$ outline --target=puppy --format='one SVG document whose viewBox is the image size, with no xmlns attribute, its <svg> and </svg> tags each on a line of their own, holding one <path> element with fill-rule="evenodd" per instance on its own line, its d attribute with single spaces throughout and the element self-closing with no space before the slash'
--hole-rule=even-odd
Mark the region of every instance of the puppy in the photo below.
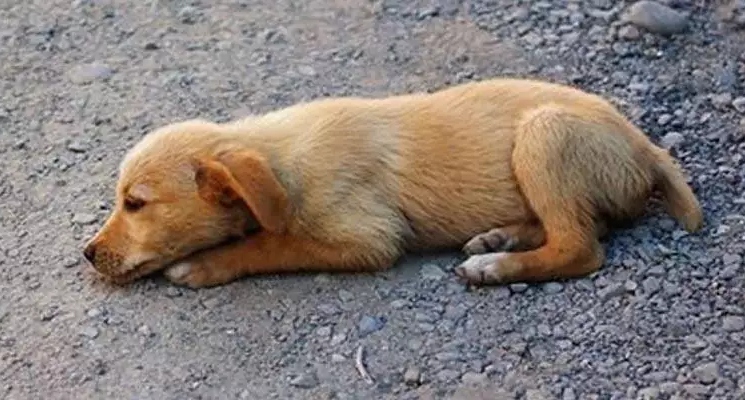
<svg viewBox="0 0 745 400">
<path fill-rule="evenodd" d="M 602 98 L 570 87 L 535 80 L 496 79 L 459 85 L 430 94 L 419 93 L 382 98 L 339 98 L 318 100 L 224 124 L 195 120 L 172 124 L 152 132 L 131 149 L 122 161 L 116 191 L 117 205 L 103 227 L 85 247 L 84 254 L 96 270 L 113 281 L 125 283 L 162 269 L 174 283 L 196 287 L 220 285 L 250 274 L 310 271 L 375 271 L 391 267 L 404 252 L 461 248 L 470 256 L 454 271 L 467 282 L 481 285 L 542 281 L 583 276 L 597 270 L 605 261 L 600 239 L 614 224 L 639 218 L 654 191 L 659 191 L 668 212 L 692 233 L 701 227 L 703 218 L 699 203 L 674 160 Z"/>
</svg>

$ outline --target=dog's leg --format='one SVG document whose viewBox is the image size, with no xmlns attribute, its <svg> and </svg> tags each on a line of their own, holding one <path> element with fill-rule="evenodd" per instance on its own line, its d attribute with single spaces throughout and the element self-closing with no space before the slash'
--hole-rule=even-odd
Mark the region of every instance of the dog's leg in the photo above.
<svg viewBox="0 0 745 400">
<path fill-rule="evenodd" d="M 539 222 L 532 222 L 531 223 L 511 225 L 495 229 L 476 235 L 463 246 L 463 252 L 469 255 L 483 254 L 492 252 L 517 251 L 529 250 L 534 249 L 542 245 L 545 241 L 545 231 Z"/>
<path fill-rule="evenodd" d="M 388 268 L 393 265 L 400 254 L 397 249 L 387 249 L 383 251 L 374 251 L 371 246 L 348 244 L 332 245 L 294 236 L 261 233 L 238 242 L 214 248 L 195 254 L 168 268 L 165 272 L 166 277 L 175 283 L 195 288 L 221 285 L 248 275 L 279 273 L 320 271 L 341 272 L 353 272 L 374 271 Z"/>
<path fill-rule="evenodd" d="M 631 209 L 637 207 L 649 189 L 651 179 L 636 163 L 634 149 L 621 135 L 606 131 L 610 129 L 622 129 L 623 125 L 605 121 L 599 122 L 585 120 L 582 116 L 560 108 L 540 109 L 521 124 L 516 137 L 513 155 L 513 168 L 521 190 L 541 224 L 545 235 L 543 244 L 534 249 L 521 252 L 501 252 L 473 255 L 456 268 L 456 273 L 472 284 L 491 284 L 517 282 L 532 282 L 584 276 L 600 268 L 605 258 L 599 238 L 608 232 L 604 222 L 598 223 L 600 211 Z"/>
<path fill-rule="evenodd" d="M 529 223 L 510 225 L 504 227 L 498 228 L 476 235 L 463 246 L 463 252 L 468 255 L 474 255 L 495 252 L 509 252 L 533 250 L 545 244 L 545 231 L 539 222 L 535 221 Z M 599 220 L 596 225 L 596 234 L 598 238 L 604 238 L 608 233 L 608 227 L 604 220 Z"/>
</svg>

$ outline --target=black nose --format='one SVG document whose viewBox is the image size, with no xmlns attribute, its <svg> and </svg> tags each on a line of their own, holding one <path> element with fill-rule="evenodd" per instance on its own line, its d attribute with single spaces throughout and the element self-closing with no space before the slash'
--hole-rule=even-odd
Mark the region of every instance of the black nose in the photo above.
<svg viewBox="0 0 745 400">
<path fill-rule="evenodd" d="M 88 245 L 87 245 L 83 251 L 83 254 L 86 259 L 91 263 L 93 263 L 95 259 L 96 249 L 95 245 L 92 243 Z"/>
</svg>

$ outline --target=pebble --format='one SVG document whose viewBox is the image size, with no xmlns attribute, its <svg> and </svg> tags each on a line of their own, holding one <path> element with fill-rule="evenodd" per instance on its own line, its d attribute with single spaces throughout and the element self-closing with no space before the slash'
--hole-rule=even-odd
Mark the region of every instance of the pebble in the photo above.
<svg viewBox="0 0 745 400">
<path fill-rule="evenodd" d="M 72 152 L 77 153 L 84 153 L 88 151 L 89 147 L 86 143 L 78 141 L 72 141 L 67 145 L 67 149 Z"/>
<path fill-rule="evenodd" d="M 448 369 L 444 369 L 437 373 L 437 377 L 439 381 L 445 382 L 449 382 L 454 380 L 458 378 L 460 374 L 456 371 Z"/>
<path fill-rule="evenodd" d="M 99 331 L 96 327 L 90 326 L 82 329 L 81 334 L 81 335 L 86 337 L 90 339 L 94 339 L 98 337 L 99 335 Z"/>
<path fill-rule="evenodd" d="M 635 26 L 631 25 L 627 25 L 620 28 L 618 32 L 618 36 L 623 39 L 630 40 L 634 40 L 638 39 L 641 35 L 639 31 Z"/>
<path fill-rule="evenodd" d="M 509 285 L 510 290 L 514 293 L 521 293 L 526 291 L 529 287 L 530 286 L 526 283 L 514 283 Z"/>
<path fill-rule="evenodd" d="M 185 6 L 179 10 L 178 15 L 179 20 L 183 23 L 188 24 L 192 24 L 196 23 L 199 16 L 199 10 L 192 6 Z"/>
<path fill-rule="evenodd" d="M 306 389 L 310 389 L 315 387 L 319 384 L 317 376 L 312 372 L 306 372 L 301 374 L 290 380 L 290 385 L 299 388 Z"/>
<path fill-rule="evenodd" d="M 527 389 L 524 396 L 525 400 L 548 400 L 550 397 L 543 391 L 539 389 Z"/>
<path fill-rule="evenodd" d="M 338 334 L 333 335 L 330 341 L 331 346 L 337 346 L 343 343 L 347 338 L 346 334 L 340 333 L 336 333 Z"/>
<path fill-rule="evenodd" d="M 642 282 L 642 286 L 646 294 L 651 294 L 655 293 L 659 290 L 661 285 L 660 280 L 659 278 L 655 277 L 648 277 Z"/>
<path fill-rule="evenodd" d="M 562 400 L 576 400 L 577 398 L 576 394 L 572 388 L 565 388 L 562 393 Z"/>
<path fill-rule="evenodd" d="M 745 97 L 738 97 L 732 101 L 732 105 L 737 111 L 741 113 L 745 113 Z"/>
<path fill-rule="evenodd" d="M 502 286 L 498 286 L 498 287 L 493 288 L 493 295 L 496 300 L 500 300 L 505 299 L 510 297 L 511 293 L 510 289 L 506 287 Z"/>
<path fill-rule="evenodd" d="M 319 327 L 316 331 L 316 334 L 321 337 L 325 338 L 330 336 L 332 331 L 332 328 L 329 326 L 321 326 L 323 327 Z"/>
<path fill-rule="evenodd" d="M 144 337 L 152 337 L 156 335 L 152 332 L 152 331 L 148 325 L 143 325 L 138 328 L 138 333 Z"/>
<path fill-rule="evenodd" d="M 313 77 L 317 76 L 317 73 L 315 69 L 309 66 L 302 66 L 298 67 L 298 72 L 301 74 L 306 76 Z"/>
<path fill-rule="evenodd" d="M 549 294 L 556 294 L 562 292 L 564 287 L 561 283 L 555 282 L 550 282 L 543 284 L 543 288 L 542 286 L 543 291 Z"/>
<path fill-rule="evenodd" d="M 420 270 L 420 274 L 422 279 L 427 280 L 434 280 L 434 281 L 443 279 L 447 274 L 438 266 L 434 264 L 429 263 L 422 266 Z"/>
<path fill-rule="evenodd" d="M 366 315 L 359 320 L 358 327 L 359 335 L 362 337 L 366 336 L 383 328 L 385 324 L 385 320 L 380 317 L 374 317 Z"/>
<path fill-rule="evenodd" d="M 715 382 L 719 377 L 719 366 L 714 362 L 711 362 L 700 365 L 692 370 L 692 374 L 700 383 L 705 384 L 711 384 Z"/>
<path fill-rule="evenodd" d="M 681 33 L 686 30 L 688 23 L 688 16 L 681 12 L 675 10 L 668 6 L 655 1 L 647 0 L 643 0 L 637 2 L 630 7 L 625 15 L 625 19 L 637 26 L 654 33 L 666 36 Z"/>
<path fill-rule="evenodd" d="M 685 139 L 681 133 L 677 132 L 668 132 L 660 141 L 661 146 L 668 150 L 679 147 L 683 143 Z"/>
<path fill-rule="evenodd" d="M 471 372 L 467 372 L 461 377 L 461 381 L 465 384 L 470 385 L 482 385 L 487 382 L 487 378 L 486 374 L 480 373 Z"/>
<path fill-rule="evenodd" d="M 105 80 L 110 78 L 113 74 L 113 70 L 105 64 L 94 63 L 88 64 L 80 65 L 71 69 L 69 72 L 69 78 L 72 83 L 79 85 L 87 84 L 99 80 Z"/>
<path fill-rule="evenodd" d="M 405 385 L 414 386 L 421 384 L 420 378 L 421 380 L 421 370 L 417 367 L 410 367 L 405 370 L 403 377 Z"/>
<path fill-rule="evenodd" d="M 624 285 L 620 283 L 613 283 L 597 291 L 597 296 L 601 301 L 605 302 L 615 297 L 622 296 L 626 291 Z"/>
<path fill-rule="evenodd" d="M 711 102 L 713 106 L 719 109 L 725 109 L 731 105 L 733 101 L 731 93 L 722 93 L 716 94 L 711 96 Z"/>
<path fill-rule="evenodd" d="M 102 315 L 102 310 L 99 308 L 90 308 L 86 313 L 86 315 L 90 318 L 96 318 Z"/>
<path fill-rule="evenodd" d="M 644 388 L 639 390 L 637 394 L 637 398 L 640 400 L 655 400 L 659 398 L 660 393 L 660 389 L 657 387 L 647 387 L 649 388 Z"/>
<path fill-rule="evenodd" d="M 77 213 L 73 216 L 72 221 L 73 223 L 79 225 L 89 225 L 94 223 L 97 221 L 97 217 L 95 214 L 89 213 Z"/>
<path fill-rule="evenodd" d="M 745 330 L 745 318 L 741 316 L 724 316 L 722 324 L 722 329 L 727 332 L 739 332 Z"/>
<path fill-rule="evenodd" d="M 343 355 L 336 353 L 335 353 L 331 355 L 331 361 L 335 363 L 341 363 L 346 361 L 346 357 L 343 356 Z"/>
</svg>

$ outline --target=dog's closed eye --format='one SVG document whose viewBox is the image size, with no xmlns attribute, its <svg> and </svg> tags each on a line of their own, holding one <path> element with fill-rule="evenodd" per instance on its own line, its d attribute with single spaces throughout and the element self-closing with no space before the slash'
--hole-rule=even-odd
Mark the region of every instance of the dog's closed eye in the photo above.
<svg viewBox="0 0 745 400">
<path fill-rule="evenodd" d="M 146 202 L 142 199 L 132 197 L 128 197 L 124 199 L 124 209 L 128 212 L 135 212 L 139 210 L 143 207 L 145 206 Z"/>
</svg>

